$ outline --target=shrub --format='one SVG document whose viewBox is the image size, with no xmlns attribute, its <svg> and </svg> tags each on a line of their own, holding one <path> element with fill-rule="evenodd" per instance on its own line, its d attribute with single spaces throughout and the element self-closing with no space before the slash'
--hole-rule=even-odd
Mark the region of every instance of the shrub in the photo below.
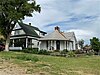
<svg viewBox="0 0 100 75">
<path fill-rule="evenodd" d="M 91 50 L 86 53 L 86 54 L 90 56 L 95 54 L 96 53 L 92 50 Z"/>
<path fill-rule="evenodd" d="M 75 54 L 83 54 L 85 52 L 81 50 L 75 50 L 75 52 L 74 50 Z"/>
<path fill-rule="evenodd" d="M 59 52 L 61 50 L 54 50 L 54 52 Z"/>
<path fill-rule="evenodd" d="M 67 49 L 63 49 L 65 50 L 60 51 L 60 54 L 65 54 L 69 51 Z"/>
<path fill-rule="evenodd" d="M 75 57 L 76 56 L 75 53 L 76 52 L 70 51 L 66 54 L 68 54 L 68 57 Z"/>
<path fill-rule="evenodd" d="M 38 48 L 33 48 L 32 53 L 34 54 L 38 54 Z"/>
<path fill-rule="evenodd" d="M 28 49 L 24 49 L 23 52 L 28 53 L 38 54 L 38 48 L 26 48 Z"/>
<path fill-rule="evenodd" d="M 28 61 L 32 61 L 37 62 L 39 59 L 35 56 L 22 54 L 17 56 L 16 57 L 16 58 L 21 60 Z"/>
<path fill-rule="evenodd" d="M 51 53 L 49 51 L 45 50 L 40 50 L 39 49 L 38 54 L 49 55 Z"/>
</svg>

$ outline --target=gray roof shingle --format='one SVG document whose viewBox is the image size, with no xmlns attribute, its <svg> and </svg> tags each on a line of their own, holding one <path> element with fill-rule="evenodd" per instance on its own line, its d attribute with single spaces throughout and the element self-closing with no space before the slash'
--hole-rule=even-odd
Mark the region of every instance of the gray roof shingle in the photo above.
<svg viewBox="0 0 100 75">
<path fill-rule="evenodd" d="M 70 39 L 74 36 L 74 32 L 71 32 L 63 33 L 57 30 L 55 30 L 55 31 L 42 38 L 38 39 L 41 40 L 72 40 Z"/>
<path fill-rule="evenodd" d="M 76 38 L 74 32 L 66 32 L 68 33 L 61 32 L 59 27 L 57 26 L 56 25 L 54 32 L 51 33 L 44 37 L 39 39 L 40 41 L 45 40 L 67 40 L 72 41 L 73 38 L 77 39 Z"/>
</svg>

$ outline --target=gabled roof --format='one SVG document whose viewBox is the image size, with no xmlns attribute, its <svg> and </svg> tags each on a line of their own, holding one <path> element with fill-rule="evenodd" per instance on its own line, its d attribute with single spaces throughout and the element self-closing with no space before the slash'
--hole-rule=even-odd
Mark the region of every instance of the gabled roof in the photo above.
<svg viewBox="0 0 100 75">
<path fill-rule="evenodd" d="M 75 36 L 74 32 L 66 32 L 68 33 L 60 32 L 60 31 L 59 27 L 55 27 L 55 31 L 42 38 L 38 39 L 41 40 L 68 40 L 73 41 L 71 40 L 74 36 L 75 38 Z"/>
<path fill-rule="evenodd" d="M 66 38 L 70 39 L 70 40 L 74 38 L 77 43 L 77 40 L 74 32 L 68 32 L 64 34 Z"/>
<path fill-rule="evenodd" d="M 37 30 L 39 29 L 37 28 L 32 26 L 22 23 L 18 23 L 22 29 L 23 29 L 26 34 L 27 35 L 35 37 L 41 37 L 34 31 Z"/>
<path fill-rule="evenodd" d="M 18 30 L 22 30 L 26 33 L 24 34 L 17 35 L 13 35 L 10 37 L 21 36 L 21 35 L 24 36 L 30 36 L 39 38 L 40 37 L 37 33 L 36 31 L 38 31 L 44 34 L 48 34 L 45 32 L 40 30 L 36 27 L 29 25 L 26 24 L 22 22 L 18 22 L 19 28 L 16 28 L 12 30 L 14 31 Z"/>
<path fill-rule="evenodd" d="M 43 38 L 38 39 L 40 40 L 67 40 L 66 37 L 57 30 L 55 30 L 55 31 L 50 34 L 49 34 Z"/>
<path fill-rule="evenodd" d="M 64 33 L 64 34 L 67 39 L 71 39 L 75 36 L 74 33 L 75 32 L 68 32 Z"/>
</svg>

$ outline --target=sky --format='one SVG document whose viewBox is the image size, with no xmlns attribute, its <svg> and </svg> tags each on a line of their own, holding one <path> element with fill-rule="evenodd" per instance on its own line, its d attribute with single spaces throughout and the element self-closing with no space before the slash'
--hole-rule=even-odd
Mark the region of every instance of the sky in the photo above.
<svg viewBox="0 0 100 75">
<path fill-rule="evenodd" d="M 23 21 L 28 24 L 28 23 L 32 23 L 32 25 L 37 27 L 41 30 L 46 31 L 44 32 L 51 33 L 53 31 L 55 26 L 59 26 L 61 31 L 66 32 L 74 32 L 76 36 L 77 40 L 83 39 L 84 41 L 85 39 L 85 44 L 89 44 L 89 39 L 93 37 L 97 37 L 100 38 L 100 0 L 36 0 L 37 4 L 40 4 L 41 8 L 41 13 L 33 13 L 33 17 L 25 17 L 27 18 Z"/>
</svg>

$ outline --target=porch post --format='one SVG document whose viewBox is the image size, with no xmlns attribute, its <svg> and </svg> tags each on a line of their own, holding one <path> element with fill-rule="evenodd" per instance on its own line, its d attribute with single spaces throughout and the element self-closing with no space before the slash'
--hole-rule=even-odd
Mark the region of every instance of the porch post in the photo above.
<svg viewBox="0 0 100 75">
<path fill-rule="evenodd" d="M 70 45 L 70 50 L 73 50 L 73 42 L 71 40 Z"/>
<path fill-rule="evenodd" d="M 67 41 L 67 49 L 70 50 L 69 47 L 69 41 Z"/>
<path fill-rule="evenodd" d="M 53 41 L 52 40 L 50 41 L 51 43 L 50 49 L 52 50 L 52 47 L 53 43 L 52 45 Z"/>
<path fill-rule="evenodd" d="M 26 49 L 28 46 L 28 38 L 26 36 Z"/>
<path fill-rule="evenodd" d="M 14 38 L 13 41 L 13 45 L 12 45 L 14 48 Z"/>
<path fill-rule="evenodd" d="M 73 43 L 72 41 L 72 50 L 74 50 Z"/>
<path fill-rule="evenodd" d="M 72 50 L 72 46 L 70 41 L 69 44 L 70 48 L 69 46 L 70 50 Z"/>
<path fill-rule="evenodd" d="M 66 43 L 66 48 L 68 51 L 67 46 L 67 40 Z"/>
<path fill-rule="evenodd" d="M 67 49 L 66 46 L 66 41 L 64 41 L 65 46 L 64 44 L 65 48 L 66 49 Z"/>
<path fill-rule="evenodd" d="M 68 50 L 70 50 L 70 42 L 68 40 Z"/>
<path fill-rule="evenodd" d="M 41 47 L 40 49 L 41 41 L 39 41 L 39 46 L 38 47 L 40 51 Z"/>
<path fill-rule="evenodd" d="M 54 50 L 56 50 L 56 39 L 54 42 Z"/>
<path fill-rule="evenodd" d="M 72 42 L 70 42 L 70 50 L 72 50 Z"/>
</svg>

